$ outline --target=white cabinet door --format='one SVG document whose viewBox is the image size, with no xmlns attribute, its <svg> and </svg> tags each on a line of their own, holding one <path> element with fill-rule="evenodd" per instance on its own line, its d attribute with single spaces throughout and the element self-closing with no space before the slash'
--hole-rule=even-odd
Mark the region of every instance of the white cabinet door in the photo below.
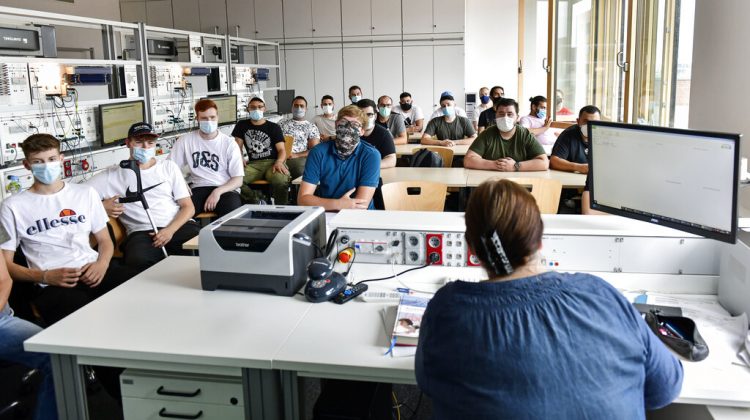
<svg viewBox="0 0 750 420">
<path fill-rule="evenodd" d="M 334 98 L 334 107 L 336 111 L 350 102 L 345 98 L 344 91 L 349 86 L 343 87 L 343 52 L 341 47 L 336 48 L 314 49 L 315 79 L 315 99 L 309 99 L 309 110 L 315 110 L 315 114 L 323 113 L 320 107 L 321 96 L 330 95 Z"/>
<path fill-rule="evenodd" d="M 403 0 L 402 4 L 403 34 L 424 34 L 433 32 L 433 5 L 432 0 Z M 452 0 L 455 1 L 462 1 L 460 0 Z"/>
<path fill-rule="evenodd" d="M 226 4 L 223 2 L 217 2 L 214 0 L 199 0 L 199 7 L 201 31 L 206 33 L 215 34 L 213 33 L 223 34 L 227 34 L 227 27 Z"/>
<path fill-rule="evenodd" d="M 283 0 L 284 38 L 309 38 L 313 36 L 312 10 L 312 5 L 311 0 Z"/>
<path fill-rule="evenodd" d="M 465 107 L 464 66 L 464 49 L 463 45 L 444 45 L 442 46 L 434 46 L 434 95 L 438 95 L 444 91 L 448 91 L 452 92 L 457 106 Z"/>
<path fill-rule="evenodd" d="M 199 9 L 198 0 L 172 0 L 173 27 L 176 29 L 199 32 L 201 31 L 199 15 Z"/>
<path fill-rule="evenodd" d="M 353 85 L 359 86 L 362 90 L 363 98 L 374 98 L 373 88 L 372 59 L 371 47 L 350 47 L 343 49 L 344 77 L 344 93 L 347 98 L 346 104 L 351 103 L 348 99 L 348 88 Z"/>
<path fill-rule="evenodd" d="M 373 0 L 371 6 L 372 35 L 401 35 L 401 0 Z"/>
<path fill-rule="evenodd" d="M 314 64 L 313 51 L 309 49 L 299 50 L 291 50 L 287 49 L 285 52 L 286 60 L 286 81 L 287 89 L 294 89 L 297 96 L 303 96 L 308 100 L 308 104 L 315 99 L 315 88 L 314 86 L 315 80 L 313 69 Z M 310 112 L 308 116 L 310 119 L 314 114 Z"/>
<path fill-rule="evenodd" d="M 433 46 L 404 46 L 403 50 L 404 90 L 411 93 L 414 103 L 422 108 L 426 119 L 428 119 L 439 99 L 433 91 Z"/>
<path fill-rule="evenodd" d="M 121 2 L 120 5 L 121 21 L 130 23 L 135 22 L 144 22 L 147 20 L 146 9 L 146 1 L 134 1 L 132 2 Z"/>
<path fill-rule="evenodd" d="M 158 0 L 156 1 L 146 1 L 146 15 L 147 17 L 146 22 L 148 25 L 167 28 L 173 28 L 172 9 L 172 5 L 170 0 Z"/>
<path fill-rule="evenodd" d="M 433 33 L 441 33 L 464 32 L 465 24 L 465 2 L 457 0 L 433 0 Z"/>
<path fill-rule="evenodd" d="M 268 39 L 282 39 L 284 35 L 283 19 L 282 12 L 282 0 L 257 0 L 255 3 L 255 11 L 256 33 L 255 38 L 263 40 Z"/>
<path fill-rule="evenodd" d="M 228 28 L 227 26 L 228 33 L 232 36 L 236 36 L 253 39 L 256 38 L 255 29 L 255 8 L 253 0 L 226 0 Z"/>
<path fill-rule="evenodd" d="M 340 37 L 342 31 L 341 4 L 340 0 L 312 0 L 312 11 L 313 37 Z"/>
<path fill-rule="evenodd" d="M 373 71 L 373 94 L 372 99 L 377 102 L 378 98 L 383 95 L 387 95 L 392 98 L 394 104 L 398 102 L 400 93 L 403 91 L 402 54 L 402 47 L 376 47 L 372 49 Z"/>
<path fill-rule="evenodd" d="M 342 10 L 342 32 L 343 36 L 355 36 L 370 35 L 372 26 L 371 17 L 371 7 L 370 0 L 342 0 L 341 4 Z"/>
</svg>

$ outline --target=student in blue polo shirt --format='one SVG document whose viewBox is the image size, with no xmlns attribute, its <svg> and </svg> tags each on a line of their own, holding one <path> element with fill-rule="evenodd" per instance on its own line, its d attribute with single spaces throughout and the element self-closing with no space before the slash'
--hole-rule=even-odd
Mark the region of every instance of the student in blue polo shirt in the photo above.
<svg viewBox="0 0 750 420">
<path fill-rule="evenodd" d="M 339 111 L 336 121 L 336 140 L 318 144 L 309 152 L 300 187 L 298 201 L 299 205 L 322 206 L 327 211 L 337 211 L 343 209 L 374 209 L 372 199 L 380 177 L 380 153 L 372 146 L 360 140 L 368 121 L 365 113 L 354 104 L 343 108 Z M 319 190 L 316 196 L 315 191 L 319 183 Z"/>
</svg>

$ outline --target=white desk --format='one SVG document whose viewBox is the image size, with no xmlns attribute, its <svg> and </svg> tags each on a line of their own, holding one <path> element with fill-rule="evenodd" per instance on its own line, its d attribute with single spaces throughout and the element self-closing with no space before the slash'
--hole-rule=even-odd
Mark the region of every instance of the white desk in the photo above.
<svg viewBox="0 0 750 420">
<path fill-rule="evenodd" d="M 562 184 L 563 188 L 581 188 L 585 186 L 586 175 L 577 173 L 559 171 L 555 170 L 522 172 L 505 172 L 481 170 L 471 169 L 467 169 L 467 187 L 476 187 L 483 182 L 489 179 L 499 178 L 537 178 L 554 179 L 559 180 Z"/>
</svg>

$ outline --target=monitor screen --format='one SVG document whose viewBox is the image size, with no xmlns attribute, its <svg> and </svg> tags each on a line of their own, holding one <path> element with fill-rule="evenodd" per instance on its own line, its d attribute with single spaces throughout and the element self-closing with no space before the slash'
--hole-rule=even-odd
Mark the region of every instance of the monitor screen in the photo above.
<svg viewBox="0 0 750 420">
<path fill-rule="evenodd" d="M 137 122 L 145 121 L 145 110 L 143 101 L 133 101 L 99 105 L 99 131 L 103 146 L 116 145 L 122 140 L 127 138 L 128 131 L 131 125 Z"/>
<path fill-rule="evenodd" d="M 739 170 L 739 135 L 595 121 L 588 123 L 590 144 L 591 207 L 597 210 L 666 226 L 698 235 L 731 243 L 735 243 L 737 226 L 737 205 Z"/>
<path fill-rule="evenodd" d="M 288 114 L 292 113 L 292 103 L 295 97 L 295 90 L 278 90 L 277 96 L 278 112 L 281 114 Z"/>
<path fill-rule="evenodd" d="M 223 95 L 221 96 L 214 96 L 207 98 L 214 101 L 218 108 L 219 125 L 232 124 L 237 122 L 237 95 Z"/>
</svg>

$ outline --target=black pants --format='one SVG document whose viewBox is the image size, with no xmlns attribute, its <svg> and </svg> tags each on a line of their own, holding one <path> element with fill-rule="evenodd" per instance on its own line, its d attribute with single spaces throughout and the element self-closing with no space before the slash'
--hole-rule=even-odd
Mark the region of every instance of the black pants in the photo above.
<svg viewBox="0 0 750 420">
<path fill-rule="evenodd" d="M 124 266 L 117 260 L 113 259 L 110 264 L 101 283 L 97 286 L 92 288 L 79 282 L 76 287 L 70 288 L 51 286 L 42 288 L 38 287 L 32 302 L 39 312 L 45 324 L 51 325 L 67 316 L 133 277 L 138 272 L 128 267 Z"/>
<path fill-rule="evenodd" d="M 240 194 L 235 191 L 230 191 L 222 194 L 214 210 L 215 213 L 220 217 L 225 215 L 240 207 L 242 204 Z M 192 200 L 196 214 L 204 212 L 205 201 L 216 187 L 197 187 L 192 189 Z"/>
<path fill-rule="evenodd" d="M 138 231 L 130 234 L 121 246 L 124 256 L 124 261 L 127 266 L 140 272 L 148 268 L 163 259 L 164 255 L 162 249 L 153 246 L 152 231 Z M 186 223 L 176 231 L 171 240 L 165 247 L 169 255 L 191 255 L 191 252 L 182 249 L 182 244 L 192 238 L 198 235 L 200 227 L 196 222 L 191 220 Z"/>
</svg>

